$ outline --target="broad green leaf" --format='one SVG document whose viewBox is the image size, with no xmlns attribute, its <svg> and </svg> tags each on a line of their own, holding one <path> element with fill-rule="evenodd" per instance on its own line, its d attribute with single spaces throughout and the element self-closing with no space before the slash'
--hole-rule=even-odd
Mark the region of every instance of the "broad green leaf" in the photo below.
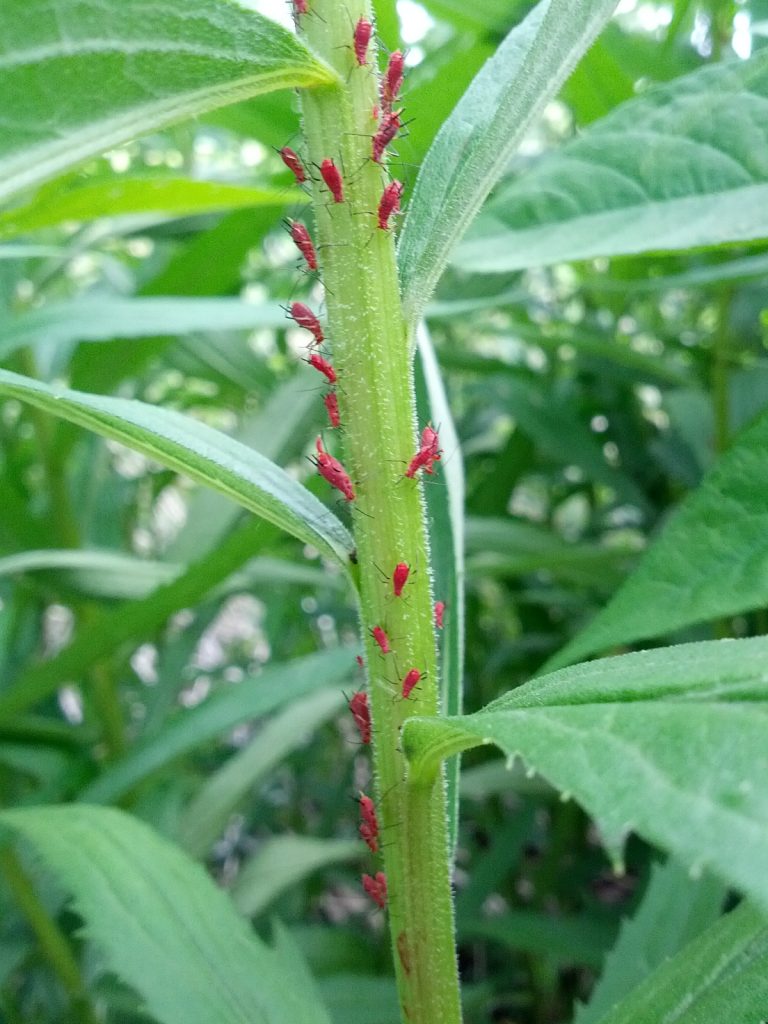
<svg viewBox="0 0 768 1024">
<path fill-rule="evenodd" d="M 251 917 L 258 915 L 286 890 L 319 869 L 345 861 L 359 859 L 361 855 L 360 840 L 332 840 L 293 835 L 284 835 L 267 840 L 250 859 L 243 864 L 235 879 L 230 894 L 235 905 L 242 914 Z"/>
<path fill-rule="evenodd" d="M 0 200 L 48 180 L 112 146 L 235 101 L 277 89 L 334 84 L 335 74 L 310 53 L 287 30 L 230 0 L 196 0 L 193 17 L 184 0 L 131 0 L 130 4 L 88 0 L 62 5 L 55 0 L 5 0 L 0 9 L 0 73 L 2 77 L 3 130 L 0 134 Z"/>
<path fill-rule="evenodd" d="M 179 217 L 256 206 L 282 207 L 288 204 L 300 204 L 307 201 L 303 193 L 293 190 L 279 190 L 179 177 L 116 177 L 105 180 L 91 181 L 66 190 L 56 181 L 41 191 L 27 204 L 0 213 L 0 238 L 7 238 L 70 221 L 86 222 L 102 217 L 112 217 L 152 212 Z"/>
<path fill-rule="evenodd" d="M 436 355 L 426 327 L 421 325 L 418 331 L 417 390 L 421 407 L 419 419 L 423 422 L 430 419 L 438 428 L 444 455 L 441 465 L 441 478 L 446 485 L 426 488 L 427 513 L 431 524 L 431 565 L 434 599 L 445 603 L 444 630 L 437 632 L 440 657 L 440 688 L 442 714 L 461 714 L 463 701 L 465 613 L 464 574 L 464 509 L 465 495 L 464 470 L 458 435 L 450 410 Z M 446 783 L 450 845 L 454 851 L 458 833 L 458 816 L 460 759 L 456 758 L 447 768 Z"/>
<path fill-rule="evenodd" d="M 611 15 L 616 0 L 542 0 L 529 16 L 510 32 L 493 57 L 486 62 L 438 134 L 420 169 L 399 242 L 399 265 L 406 315 L 411 325 L 419 320 L 452 250 L 474 218 L 488 194 L 503 173 L 522 136 L 554 95 Z"/>
<path fill-rule="evenodd" d="M 230 532 L 215 549 L 193 563 L 177 578 L 156 588 L 146 599 L 128 601 L 111 610 L 95 615 L 80 629 L 71 643 L 49 660 L 26 666 L 12 684 L 0 694 L 0 721 L 33 705 L 56 690 L 59 685 L 72 681 L 80 682 L 90 666 L 108 658 L 118 658 L 130 642 L 136 643 L 152 636 L 160 630 L 171 615 L 183 609 L 196 606 L 206 594 L 226 579 L 271 539 L 272 528 L 265 525 L 262 520 L 250 519 L 239 528 Z"/>
<path fill-rule="evenodd" d="M 16 398 L 105 436 L 112 438 L 232 498 L 246 508 L 320 550 L 345 566 L 355 546 L 346 528 L 316 497 L 279 467 L 244 445 L 192 418 L 137 401 L 93 395 L 55 387 L 6 371 L 0 371 L 0 394 Z"/>
<path fill-rule="evenodd" d="M 638 1024 L 642 1022 L 669 1024 L 757 1024 L 764 1020 L 768 1003 L 768 919 L 751 906 L 744 904 L 724 917 L 655 972 L 617 1006 L 599 1020 L 599 1024 Z"/>
<path fill-rule="evenodd" d="M 626 582 L 596 618 L 546 665 L 550 670 L 615 645 L 667 634 L 690 625 L 764 606 L 768 600 L 768 505 L 765 498 L 768 479 L 768 412 L 743 433 L 681 505 Z"/>
<path fill-rule="evenodd" d="M 414 780 L 432 778 L 442 758 L 481 744 L 497 744 L 512 762 L 517 756 L 567 796 L 573 796 L 595 819 L 614 861 L 630 831 L 672 853 L 685 866 L 697 872 L 706 869 L 768 907 L 768 713 L 767 638 L 682 645 L 588 663 L 542 677 L 512 691 L 474 715 L 443 719 L 412 719 L 404 726 L 403 740 Z"/>
<path fill-rule="evenodd" d="M 53 303 L 20 316 L 6 319 L 0 326 L 0 359 L 4 359 L 19 348 L 40 343 L 50 346 L 87 341 L 104 341 L 113 339 L 178 335 L 200 331 L 251 330 L 261 328 L 287 326 L 286 313 L 279 303 L 250 304 L 235 298 L 194 298 L 158 297 L 136 298 L 110 297 L 81 297 L 67 302 Z"/>
<path fill-rule="evenodd" d="M 684 249 L 768 237 L 768 133 L 765 126 L 768 107 L 768 53 L 761 51 L 746 61 L 736 60 L 703 69 L 665 85 L 655 87 L 625 103 L 557 151 L 542 158 L 532 170 L 502 190 L 485 211 L 456 254 L 454 262 L 464 270 L 481 273 L 497 273 L 575 259 Z"/>
<path fill-rule="evenodd" d="M 622 928 L 618 940 L 607 956 L 603 972 L 587 1004 L 578 1007 L 573 1024 L 596 1024 L 606 1012 L 623 999 L 655 969 L 677 953 L 719 917 L 726 891 L 721 882 L 710 877 L 692 878 L 689 872 L 670 858 L 665 865 L 653 865 L 651 876 L 638 911 Z"/>
<path fill-rule="evenodd" d="M 109 969 L 141 996 L 149 1013 L 161 1024 L 251 1024 L 295 1024 L 296 1020 L 324 1024 L 329 1021 L 316 993 L 308 989 L 305 970 L 294 967 L 295 949 L 290 959 L 264 945 L 237 914 L 229 900 L 199 866 L 141 822 L 116 809 L 77 805 L 15 809 L 0 813 L 0 825 L 31 844 L 44 866 L 74 899 L 74 905 L 84 921 L 87 936 L 101 952 Z"/>
<path fill-rule="evenodd" d="M 157 588 L 178 579 L 189 568 L 185 565 L 140 558 L 114 551 L 55 549 L 43 549 L 0 558 L 0 577 L 30 572 L 53 572 L 72 588 L 89 596 L 114 600 L 140 600 L 146 598 Z M 276 558 L 262 557 L 250 560 L 245 568 L 229 577 L 224 584 L 211 587 L 209 592 L 214 596 L 239 591 L 247 591 L 255 586 L 269 584 L 274 586 L 287 585 L 339 587 L 343 581 L 341 577 L 332 575 L 324 569 Z"/>
<path fill-rule="evenodd" d="M 196 856 L 203 856 L 223 830 L 233 812 L 266 774 L 297 748 L 305 744 L 307 738 L 317 728 L 340 710 L 346 699 L 339 688 L 320 690 L 299 700 L 283 710 L 263 727 L 242 750 L 236 753 L 219 769 L 208 778 L 185 810 L 179 827 L 179 840 L 182 846 Z"/>
<path fill-rule="evenodd" d="M 268 713 L 325 686 L 339 685 L 354 667 L 354 652 L 347 650 L 338 650 L 309 656 L 279 665 L 269 665 L 259 676 L 247 678 L 235 686 L 222 689 L 197 707 L 181 712 L 158 733 L 136 743 L 122 759 L 114 763 L 93 783 L 80 793 L 80 800 L 92 803 L 114 802 L 147 777 L 203 743 L 225 733 L 228 729 L 254 718 Z"/>
</svg>

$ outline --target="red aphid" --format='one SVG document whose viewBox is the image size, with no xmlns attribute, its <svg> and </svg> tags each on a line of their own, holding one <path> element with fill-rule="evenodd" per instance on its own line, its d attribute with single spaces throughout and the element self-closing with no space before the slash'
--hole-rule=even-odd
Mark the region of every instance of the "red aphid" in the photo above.
<svg viewBox="0 0 768 1024">
<path fill-rule="evenodd" d="M 438 629 L 443 629 L 444 622 L 445 602 L 441 601 L 437 601 L 434 606 L 435 624 Z"/>
<path fill-rule="evenodd" d="M 337 378 L 336 373 L 332 365 L 324 358 L 317 353 L 312 353 L 309 357 L 308 361 L 311 366 L 323 374 L 331 385 L 336 384 Z"/>
<path fill-rule="evenodd" d="M 371 738 L 371 725 L 370 712 L 367 694 L 365 691 L 357 691 L 351 697 L 348 705 L 354 721 L 359 733 L 363 744 L 370 744 Z"/>
<path fill-rule="evenodd" d="M 410 571 L 410 566 L 406 563 L 398 563 L 395 567 L 392 578 L 394 596 L 400 597 L 404 587 L 408 579 Z"/>
<path fill-rule="evenodd" d="M 357 655 L 355 660 L 360 668 L 364 668 L 364 661 L 362 656 L 361 655 Z"/>
<path fill-rule="evenodd" d="M 332 428 L 338 428 L 340 425 L 340 417 L 338 403 L 338 398 L 335 392 L 328 392 L 324 397 L 324 403 L 328 413 L 330 423 Z"/>
<path fill-rule="evenodd" d="M 324 339 L 324 335 L 321 324 L 315 315 L 309 307 L 303 303 L 299 302 L 293 302 L 289 308 L 289 313 L 292 319 L 301 327 L 311 332 L 315 340 L 315 344 L 319 345 L 323 343 Z"/>
<path fill-rule="evenodd" d="M 372 800 L 364 794 L 360 793 L 359 803 L 360 805 L 360 812 L 362 820 L 359 827 L 359 834 L 373 853 L 378 853 L 378 841 L 379 829 L 375 806 Z"/>
<path fill-rule="evenodd" d="M 320 165 L 320 173 L 333 198 L 336 203 L 342 203 L 344 198 L 343 193 L 343 184 L 340 172 L 331 158 L 325 158 Z"/>
<path fill-rule="evenodd" d="M 382 108 L 385 113 L 389 112 L 397 99 L 403 82 L 404 56 L 401 51 L 395 50 L 390 56 L 381 84 L 381 100 Z"/>
<path fill-rule="evenodd" d="M 373 28 L 372 23 L 361 16 L 355 27 L 353 39 L 354 49 L 356 60 L 359 66 L 364 66 L 367 62 L 367 52 Z"/>
<path fill-rule="evenodd" d="M 422 673 L 417 669 L 413 667 L 406 675 L 402 683 L 402 695 L 403 699 L 408 699 L 413 689 L 420 681 L 422 677 Z"/>
<path fill-rule="evenodd" d="M 386 877 L 384 873 L 380 871 L 373 877 L 367 874 L 362 874 L 362 884 L 365 891 L 372 900 L 380 909 L 384 909 L 387 899 L 387 886 Z"/>
<path fill-rule="evenodd" d="M 442 453 L 439 444 L 439 437 L 437 431 L 428 423 L 422 432 L 421 439 L 421 450 L 430 453 L 431 458 L 435 461 L 439 461 Z"/>
<path fill-rule="evenodd" d="M 385 112 L 379 124 L 378 132 L 372 137 L 372 158 L 377 163 L 381 162 L 384 151 L 396 136 L 401 127 L 400 115 L 401 111 L 391 111 Z"/>
<path fill-rule="evenodd" d="M 378 227 L 383 230 L 389 230 L 389 220 L 398 213 L 400 208 L 400 202 L 403 192 L 404 187 L 401 182 L 394 180 L 385 187 L 380 200 L 377 213 L 378 221 Z"/>
<path fill-rule="evenodd" d="M 306 14 L 308 13 L 308 0 L 293 0 L 294 15 L 296 16 Z"/>
<path fill-rule="evenodd" d="M 294 221 L 290 225 L 290 234 L 292 239 L 304 258 L 310 271 L 317 271 L 318 267 L 316 252 L 307 228 L 299 222 Z"/>
<path fill-rule="evenodd" d="M 406 478 L 414 478 L 419 469 L 424 469 L 427 474 L 434 474 L 433 466 L 435 461 L 440 461 L 442 452 L 439 446 L 439 438 L 437 432 L 428 424 L 422 432 L 419 449 L 412 459 L 405 473 Z"/>
<path fill-rule="evenodd" d="M 323 448 L 322 439 L 319 435 L 316 441 L 317 454 L 316 463 L 319 472 L 331 485 L 342 493 L 347 501 L 355 501 L 355 493 L 350 478 L 339 461 L 332 457 Z"/>
<path fill-rule="evenodd" d="M 283 162 L 286 166 L 294 175 L 297 183 L 302 184 L 307 180 L 307 176 L 301 160 L 294 150 L 286 146 L 278 151 Z"/>
<path fill-rule="evenodd" d="M 372 636 L 384 655 L 391 653 L 388 636 L 381 626 L 375 626 L 371 631 Z"/>
</svg>

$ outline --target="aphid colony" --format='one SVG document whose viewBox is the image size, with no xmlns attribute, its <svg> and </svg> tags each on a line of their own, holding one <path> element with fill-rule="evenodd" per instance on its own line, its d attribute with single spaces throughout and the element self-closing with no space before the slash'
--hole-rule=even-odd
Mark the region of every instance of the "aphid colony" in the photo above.
<svg viewBox="0 0 768 1024">
<path fill-rule="evenodd" d="M 388 149 L 402 128 L 402 110 L 396 107 L 403 81 L 404 59 L 402 52 L 396 50 L 390 56 L 380 81 L 378 102 L 371 112 L 377 128 L 371 135 L 370 160 L 381 165 Z M 319 165 L 310 166 L 288 145 L 277 152 L 300 187 L 310 180 L 319 183 L 330 197 L 329 210 L 348 202 L 348 191 L 343 172 L 331 156 L 323 158 Z M 357 495 L 352 480 L 342 464 L 325 450 L 322 437 L 316 438 L 314 462 L 320 475 L 350 503 L 356 501 Z M 411 458 L 404 473 L 405 479 L 415 479 L 419 470 L 431 475 L 442 454 L 437 432 L 429 423 L 422 431 L 418 449 Z M 338 428 L 341 423 L 337 391 L 338 374 L 329 359 L 318 351 L 311 351 L 306 361 L 324 377 L 330 389 L 323 398 L 331 427 Z M 392 180 L 384 187 L 375 212 L 376 230 L 389 231 L 400 210 L 404 187 L 400 181 Z M 320 320 L 308 305 L 299 301 L 290 303 L 287 312 L 296 324 L 311 335 L 310 348 L 318 349 L 327 340 Z M 379 851 L 379 823 L 373 799 L 360 792 L 358 801 L 360 815 L 359 834 L 373 854 Z M 370 744 L 372 728 L 368 694 L 360 689 L 349 698 L 348 705 L 362 744 Z M 350 48 L 356 68 L 367 68 L 373 25 L 361 16 L 353 27 Z M 317 251 L 307 228 L 296 220 L 288 222 L 288 229 L 308 271 L 318 271 Z M 377 907 L 384 909 L 387 899 L 386 875 L 380 871 L 374 875 L 362 874 L 362 887 Z M 399 699 L 408 700 L 425 675 L 419 668 L 411 667 L 397 683 Z M 397 562 L 390 578 L 393 597 L 402 598 L 412 569 L 406 562 Z M 390 638 L 383 626 L 375 625 L 368 631 L 382 658 L 394 655 Z M 296 22 L 311 13 L 311 0 L 292 0 Z M 442 629 L 445 604 L 437 601 L 434 610 L 435 626 Z M 400 952 L 401 963 L 407 963 L 407 945 Z"/>
</svg>

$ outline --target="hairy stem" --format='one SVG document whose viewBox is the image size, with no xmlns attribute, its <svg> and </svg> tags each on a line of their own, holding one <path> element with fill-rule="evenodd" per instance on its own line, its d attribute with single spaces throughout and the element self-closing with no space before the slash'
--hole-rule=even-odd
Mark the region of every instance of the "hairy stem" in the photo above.
<svg viewBox="0 0 768 1024">
<path fill-rule="evenodd" d="M 341 87 L 308 92 L 302 96 L 308 163 L 313 169 L 314 231 L 321 265 L 344 443 L 343 460 L 356 492 L 352 516 L 358 555 L 361 615 L 367 656 L 379 817 L 389 896 L 387 909 L 403 1017 L 411 1024 L 454 1024 L 461 1019 L 455 949 L 443 777 L 409 781 L 399 739 L 401 725 L 409 716 L 438 714 L 438 679 L 427 528 L 421 481 L 404 478 L 404 470 L 416 450 L 421 424 L 417 424 L 411 351 L 401 308 L 392 231 L 379 229 L 375 214 L 389 176 L 371 157 L 379 96 L 373 39 L 364 66 L 358 66 L 352 46 L 354 27 L 360 17 L 373 20 L 366 0 L 313 0 L 308 14 L 301 15 L 299 29 L 313 48 L 340 73 Z M 344 176 L 344 202 L 334 202 L 316 169 L 330 157 Z M 401 598 L 394 597 L 390 577 L 396 563 L 408 563 L 411 575 Z M 407 700 L 401 697 L 402 679 L 413 667 L 425 676 Z M 389 635 L 392 653 L 384 656 L 367 631 L 380 625 Z"/>
</svg>

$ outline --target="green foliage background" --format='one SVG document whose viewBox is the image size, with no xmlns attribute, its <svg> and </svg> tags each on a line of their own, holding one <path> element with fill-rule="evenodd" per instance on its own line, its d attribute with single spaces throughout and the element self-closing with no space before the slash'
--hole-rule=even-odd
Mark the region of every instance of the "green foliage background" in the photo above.
<svg viewBox="0 0 768 1024">
<path fill-rule="evenodd" d="M 196 1 L 196 19 L 180 18 L 178 3 L 135 5 L 95 65 L 73 41 L 66 68 L 41 55 L 56 35 L 53 0 L 0 10 L 2 99 L 17 121 L 0 124 L 0 395 L 0 779 L 3 825 L 17 842 L 0 895 L 0 1021 L 23 1021 L 322 1021 L 389 1024 L 399 1018 L 382 922 L 362 900 L 354 791 L 371 786 L 341 694 L 360 686 L 348 524 L 305 458 L 326 418 L 314 375 L 301 364 L 301 339 L 280 305 L 312 294 L 313 282 L 297 272 L 282 220 L 304 214 L 306 203 L 271 148 L 299 142 L 294 86 L 321 85 L 330 75 L 300 47 L 230 5 Z M 533 4 L 423 0 L 430 27 L 414 47 L 404 95 L 410 130 L 397 146 L 408 197 L 400 266 L 409 316 L 425 315 L 422 400 L 439 409 L 438 369 L 447 395 L 444 470 L 428 491 L 438 585 L 449 588 L 442 650 L 445 676 L 463 677 L 464 718 L 409 725 L 404 740 L 416 770 L 429 773 L 439 755 L 464 749 L 456 852 L 458 934 L 467 1022 L 644 1024 L 663 1019 L 752 1023 L 768 1015 L 766 670 L 768 586 L 768 361 L 765 350 L 768 211 L 768 9 L 762 0 L 625 4 L 551 102 L 514 138 L 492 123 L 462 141 L 449 121 L 413 190 L 417 169 L 465 89 L 507 35 Z M 504 175 L 459 247 L 457 211 L 482 199 L 481 173 L 497 159 Z M 466 631 L 453 540 L 462 463 L 465 475 Z M 45 120 L 59 75 L 80 76 L 80 101 L 55 122 Z M 675 644 L 694 646 L 569 669 L 585 657 Z M 377 27 L 386 46 L 398 45 L 397 5 L 380 0 Z M 196 80 L 156 56 L 171 47 L 195 53 Z M 516 119 L 527 76 L 518 72 L 497 107 Z M 67 943 L 63 953 L 33 926 L 47 916 Z M 88 40 L 95 6 L 81 4 L 77 29 Z M 124 73 L 131 46 L 149 46 L 147 59 Z"/>
</svg>

